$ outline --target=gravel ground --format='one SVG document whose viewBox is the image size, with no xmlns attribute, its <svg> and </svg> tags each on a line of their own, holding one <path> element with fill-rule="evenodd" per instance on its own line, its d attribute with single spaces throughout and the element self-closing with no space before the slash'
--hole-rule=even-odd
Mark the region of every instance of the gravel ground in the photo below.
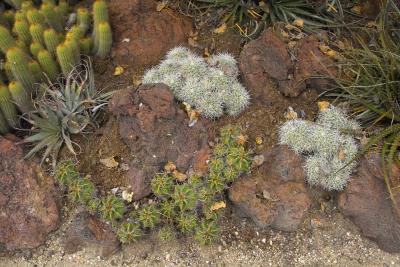
<svg viewBox="0 0 400 267">
<path fill-rule="evenodd" d="M 148 237 L 138 243 L 124 247 L 119 253 L 107 259 L 102 259 L 97 248 L 93 247 L 88 247 L 74 254 L 65 254 L 62 244 L 65 228 L 68 223 L 64 223 L 60 230 L 53 234 L 45 245 L 35 250 L 22 252 L 0 259 L 0 267 L 14 266 L 18 267 L 29 266 L 158 266 L 400 266 L 400 254 L 389 254 L 379 249 L 376 244 L 360 236 L 356 227 L 339 213 L 334 211 L 329 214 L 312 214 L 297 233 L 285 233 L 277 231 L 256 229 L 253 224 L 245 220 L 232 221 L 232 219 L 223 220 L 223 230 L 221 239 L 211 246 L 203 248 L 189 238 L 179 238 L 167 243 L 162 243 L 152 235 Z"/>
</svg>

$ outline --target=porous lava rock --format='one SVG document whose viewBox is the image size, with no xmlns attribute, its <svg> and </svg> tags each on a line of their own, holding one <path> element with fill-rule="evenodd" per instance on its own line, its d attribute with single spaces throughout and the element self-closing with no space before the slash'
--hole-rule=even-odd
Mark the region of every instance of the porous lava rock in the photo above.
<svg viewBox="0 0 400 267">
<path fill-rule="evenodd" d="M 150 65 L 158 62 L 161 57 L 169 50 L 178 45 L 186 43 L 188 36 L 192 29 L 192 24 L 190 20 L 174 12 L 170 9 L 166 8 L 160 11 L 156 10 L 157 5 L 156 1 L 150 0 L 112 0 L 109 5 L 110 19 L 113 27 L 114 39 L 114 45 L 112 55 L 116 57 L 119 62 L 123 62 L 127 64 Z"/>
<path fill-rule="evenodd" d="M 390 252 L 400 252 L 400 219 L 393 206 L 393 203 L 390 198 L 383 178 L 383 174 L 381 166 L 380 155 L 372 154 L 361 161 L 357 174 L 353 178 L 344 190 L 338 195 L 338 205 L 342 213 L 351 220 L 360 228 L 363 235 L 377 243 L 381 249 Z M 398 167 L 394 165 L 392 167 L 392 176 L 395 180 L 400 178 L 400 171 Z M 400 195 L 395 195 L 398 207 L 400 205 Z"/>
<path fill-rule="evenodd" d="M 130 169 L 126 176 L 126 184 L 130 186 L 133 193 L 133 199 L 137 200 L 142 198 L 151 192 L 149 184 L 155 173 L 161 171 L 167 162 L 170 161 L 174 163 L 180 172 L 185 172 L 190 167 L 204 168 L 204 165 L 207 158 L 206 153 L 208 146 L 207 142 L 208 138 L 208 134 L 205 120 L 198 121 L 193 127 L 188 126 L 189 121 L 186 112 L 179 107 L 174 98 L 167 85 L 159 83 L 160 84 L 146 84 L 142 85 L 136 90 L 133 88 L 121 91 L 115 94 L 109 104 L 110 110 L 117 118 L 119 125 L 119 132 L 120 136 L 124 142 L 130 149 L 135 158 L 130 164 Z"/>
<path fill-rule="evenodd" d="M 48 234 L 58 228 L 60 219 L 55 190 L 53 180 L 42 172 L 40 167 L 36 163 L 23 159 L 24 155 L 22 149 L 13 141 L 0 136 L 0 247 L 7 252 L 19 249 L 34 248 L 43 244 Z"/>
<path fill-rule="evenodd" d="M 304 181 L 305 175 L 303 169 L 304 160 L 286 146 L 279 146 L 263 153 L 265 161 L 253 175 L 241 178 L 233 184 L 229 191 L 229 198 L 237 208 L 239 215 L 250 218 L 261 228 L 270 227 L 279 230 L 291 232 L 296 231 L 306 215 L 311 205 L 311 200 L 308 194 Z"/>
<path fill-rule="evenodd" d="M 279 90 L 284 96 L 297 97 L 308 87 L 316 89 L 319 91 L 325 90 L 328 83 L 326 79 L 321 78 L 317 79 L 310 77 L 319 76 L 323 74 L 327 75 L 329 69 L 332 74 L 336 74 L 332 68 L 333 60 L 324 55 L 319 49 L 320 43 L 315 36 L 308 36 L 299 41 L 294 49 L 297 55 L 291 57 L 288 51 L 286 42 L 270 28 L 263 32 L 259 38 L 250 42 L 244 46 L 239 59 L 239 66 L 243 80 L 253 99 L 257 101 L 267 101 L 273 94 L 271 90 Z"/>
<path fill-rule="evenodd" d="M 87 212 L 79 212 L 67 229 L 65 237 L 64 246 L 66 253 L 71 254 L 76 252 L 80 250 L 86 246 L 91 246 L 101 250 L 102 257 L 108 257 L 114 254 L 118 251 L 120 247 L 120 243 L 115 234 L 112 230 L 111 227 L 100 220 L 96 217 L 91 215 Z"/>
</svg>

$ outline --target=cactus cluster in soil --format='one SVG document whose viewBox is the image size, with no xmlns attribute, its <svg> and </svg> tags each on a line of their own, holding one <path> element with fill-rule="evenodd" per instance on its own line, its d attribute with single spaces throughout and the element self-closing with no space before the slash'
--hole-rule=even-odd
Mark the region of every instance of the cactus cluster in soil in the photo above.
<svg viewBox="0 0 400 267">
<path fill-rule="evenodd" d="M 221 116 L 225 113 L 232 115 L 237 115 L 249 105 L 250 98 L 248 93 L 244 87 L 240 84 L 237 78 L 238 74 L 237 61 L 229 54 L 225 53 L 214 55 L 206 60 L 196 55 L 186 48 L 182 47 L 176 47 L 167 53 L 166 57 L 159 65 L 148 70 L 143 77 L 143 83 L 164 83 L 168 85 L 175 96 L 179 100 L 185 102 L 199 110 L 202 115 L 209 118 L 216 118 Z"/>
<path fill-rule="evenodd" d="M 32 102 L 36 96 L 40 84 L 48 81 L 55 82 L 61 74 L 65 76 L 69 75 L 73 68 L 81 63 L 81 55 L 92 55 L 104 57 L 109 53 L 112 43 L 112 33 L 108 18 L 108 12 L 105 0 L 97 0 L 93 3 L 92 12 L 82 6 L 75 12 L 66 0 L 53 1 L 7 0 L 7 9 L 0 11 L 0 83 L 3 92 L 8 89 L 10 97 L 9 101 L 1 101 L 0 116 L 0 133 L 5 133 L 16 126 L 17 117 L 18 113 L 14 112 L 15 108 L 24 114 L 33 107 Z M 19 90 L 13 90 L 16 86 Z M 13 114 L 13 118 L 8 117 Z"/>
<path fill-rule="evenodd" d="M 103 219 L 109 221 L 113 227 L 118 237 L 122 243 L 129 243 L 137 241 L 143 236 L 155 230 L 162 241 L 170 240 L 178 233 L 185 235 L 192 235 L 200 243 L 204 245 L 209 244 L 217 238 L 219 234 L 218 220 L 221 214 L 221 209 L 226 205 L 223 199 L 223 191 L 240 175 L 249 171 L 251 161 L 249 152 L 245 148 L 240 129 L 232 126 L 222 128 L 219 141 L 210 159 L 209 170 L 206 174 L 187 173 L 184 180 L 175 175 L 176 167 L 168 168 L 154 177 L 151 183 L 153 194 L 150 200 L 146 198 L 140 202 L 140 207 L 128 203 L 116 194 L 110 194 L 103 197 L 99 197 L 89 178 L 81 178 L 72 161 L 67 160 L 58 164 L 55 174 L 56 180 L 68 189 L 70 199 L 77 203 L 85 205 L 91 213 L 99 213 Z"/>
<path fill-rule="evenodd" d="M 356 163 L 355 159 L 358 152 L 358 146 L 354 138 L 354 134 L 360 130 L 360 126 L 356 121 L 349 118 L 343 109 L 330 105 L 327 109 L 321 110 L 317 119 L 315 122 L 308 121 L 300 119 L 293 119 L 288 121 L 281 126 L 279 132 L 280 143 L 285 144 L 292 148 L 298 154 L 304 155 L 305 159 L 305 164 L 304 168 L 306 175 L 307 182 L 313 186 L 319 186 L 326 190 L 342 190 L 346 185 L 350 178 Z"/>
</svg>

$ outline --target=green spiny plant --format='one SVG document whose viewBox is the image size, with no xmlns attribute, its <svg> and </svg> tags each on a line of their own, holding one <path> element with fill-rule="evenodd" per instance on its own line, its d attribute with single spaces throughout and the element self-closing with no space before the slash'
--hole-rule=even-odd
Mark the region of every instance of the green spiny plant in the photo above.
<svg viewBox="0 0 400 267">
<path fill-rule="evenodd" d="M 77 13 L 77 24 L 80 28 L 83 34 L 87 34 L 85 33 L 89 30 L 91 17 L 89 11 L 85 8 L 78 8 Z"/>
<path fill-rule="evenodd" d="M 59 0 L 58 3 L 58 4 L 55 8 L 56 13 L 60 16 L 63 17 L 67 15 L 70 7 L 69 6 L 68 2 L 64 0 Z"/>
<path fill-rule="evenodd" d="M 176 207 L 174 202 L 170 200 L 165 200 L 160 203 L 160 212 L 162 219 L 168 222 L 174 221 L 173 220 L 176 215 L 176 212 L 175 207 Z"/>
<path fill-rule="evenodd" d="M 250 168 L 251 161 L 248 152 L 244 149 L 243 145 L 238 147 L 231 147 L 227 153 L 227 155 L 226 159 L 229 166 L 233 167 L 236 171 L 241 172 L 247 172 Z"/>
<path fill-rule="evenodd" d="M 88 210 L 91 214 L 95 214 L 99 212 L 101 206 L 101 202 L 102 203 L 100 199 L 96 198 L 93 198 L 89 200 L 87 204 L 87 208 Z"/>
<path fill-rule="evenodd" d="M 26 17 L 30 25 L 31 24 L 39 24 L 43 25 L 45 23 L 45 19 L 43 15 L 40 11 L 35 8 L 32 8 L 28 10 L 26 14 Z"/>
<path fill-rule="evenodd" d="M 63 28 L 62 23 L 58 14 L 55 9 L 55 5 L 48 2 L 49 3 L 42 3 L 41 7 L 40 8 L 41 12 L 44 16 L 47 23 L 49 25 L 58 32 L 62 32 Z"/>
<path fill-rule="evenodd" d="M 12 102 L 12 97 L 7 86 L 3 84 L 0 84 L 0 109 L 9 126 L 13 128 L 15 128 L 18 124 L 18 120 L 17 111 L 15 106 Z"/>
<path fill-rule="evenodd" d="M 68 183 L 69 195 L 70 199 L 76 203 L 85 204 L 89 202 L 92 199 L 94 191 L 94 186 L 92 182 L 87 178 L 76 178 L 78 179 L 73 179 Z"/>
<path fill-rule="evenodd" d="M 33 74 L 29 68 L 28 62 L 29 64 L 28 58 L 25 52 L 24 52 L 19 48 L 15 47 L 11 47 L 13 48 L 8 49 L 6 54 L 7 60 L 10 64 L 11 70 L 13 74 L 13 78 L 14 76 L 23 86 L 28 91 L 32 89 L 35 81 Z"/>
<path fill-rule="evenodd" d="M 29 30 L 33 41 L 36 42 L 40 43 L 43 47 L 45 45 L 43 35 L 44 31 L 44 27 L 43 25 L 38 23 L 35 23 L 30 25 Z"/>
<path fill-rule="evenodd" d="M 160 215 L 158 210 L 156 206 L 154 205 L 148 205 L 144 207 L 139 211 L 139 220 L 143 226 L 143 227 L 148 228 L 153 228 L 159 223 L 160 219 Z"/>
<path fill-rule="evenodd" d="M 44 49 L 43 45 L 38 42 L 35 41 L 30 44 L 30 52 L 33 56 L 33 57 L 37 59 L 37 56 L 39 52 L 40 51 Z"/>
<path fill-rule="evenodd" d="M 174 182 L 173 184 L 173 179 L 170 175 L 163 173 L 159 173 L 152 179 L 151 184 L 151 188 L 154 194 L 158 197 L 163 198 L 168 197 L 172 194 L 173 190 Z"/>
<path fill-rule="evenodd" d="M 34 78 L 35 82 L 42 81 L 44 79 L 43 72 L 39 64 L 36 60 L 30 60 L 28 63 L 29 68 Z"/>
<path fill-rule="evenodd" d="M 196 227 L 195 238 L 200 244 L 205 245 L 211 244 L 218 236 L 219 232 L 219 228 L 216 224 L 215 222 L 211 221 L 204 220 L 198 225 L 200 226 Z"/>
<path fill-rule="evenodd" d="M 14 24 L 13 31 L 18 37 L 21 40 L 26 44 L 30 44 L 31 40 L 31 38 L 29 30 L 29 24 L 24 20 L 16 20 Z"/>
<path fill-rule="evenodd" d="M 29 91 L 24 88 L 22 84 L 18 81 L 11 81 L 8 86 L 9 88 L 10 93 L 12 96 L 13 100 L 21 111 L 26 113 L 31 111 L 35 108 L 33 108 L 33 104 L 31 99 L 31 95 Z"/>
<path fill-rule="evenodd" d="M 111 49 L 112 43 L 112 33 L 110 25 L 108 22 L 100 22 L 97 27 L 95 37 L 95 39 L 96 55 L 101 58 L 102 58 L 106 57 L 109 53 Z"/>
<path fill-rule="evenodd" d="M 195 230 L 196 226 L 197 218 L 194 214 L 188 213 L 181 213 L 180 215 L 176 220 L 179 228 L 181 232 L 186 233 L 191 233 Z"/>
<path fill-rule="evenodd" d="M 182 185 L 176 185 L 173 193 L 172 198 L 174 200 L 175 204 L 180 210 L 181 211 L 191 210 L 195 207 L 196 203 L 196 194 L 192 187 L 190 185 L 184 184 L 180 184 Z"/>
<path fill-rule="evenodd" d="M 99 210 L 103 218 L 110 221 L 114 221 L 122 218 L 125 211 L 125 206 L 123 200 L 111 194 L 101 200 L 101 204 Z"/>
<path fill-rule="evenodd" d="M 142 234 L 140 227 L 138 224 L 131 222 L 123 222 L 119 227 L 117 233 L 117 235 L 119 239 L 123 244 L 127 244 L 138 241 L 141 238 Z"/>
<path fill-rule="evenodd" d="M 79 178 L 79 174 L 77 170 L 76 171 L 75 163 L 71 160 L 66 160 L 57 164 L 57 167 L 55 173 L 55 178 L 59 183 L 64 185 L 67 186 L 71 181 Z"/>
<path fill-rule="evenodd" d="M 10 32 L 6 27 L 0 25 L 0 50 L 5 54 L 8 52 L 6 51 L 14 46 L 15 46 L 15 41 Z"/>
<path fill-rule="evenodd" d="M 88 37 L 79 39 L 80 49 L 82 52 L 82 53 L 87 55 L 90 54 L 93 48 L 93 42 L 92 38 Z"/>
<path fill-rule="evenodd" d="M 50 28 L 51 29 L 46 29 L 43 34 L 44 40 L 45 45 L 48 51 L 54 56 L 56 56 L 56 52 L 57 46 L 61 43 L 61 39 L 59 35 L 54 29 Z"/>
<path fill-rule="evenodd" d="M 58 66 L 56 62 L 53 58 L 51 54 L 46 50 L 42 50 L 38 52 L 37 58 L 39 63 L 45 73 L 49 79 L 53 82 L 57 79 L 59 72 Z"/>
<path fill-rule="evenodd" d="M 211 190 L 216 193 L 224 190 L 226 185 L 223 178 L 222 173 L 216 173 L 210 172 L 210 173 L 207 179 L 208 185 Z"/>
<path fill-rule="evenodd" d="M 107 5 L 105 1 L 103 0 L 96 0 L 93 4 L 92 9 L 93 7 L 93 12 L 94 28 L 96 29 L 99 24 L 103 22 L 108 22 L 109 20 L 108 16 Z"/>
<path fill-rule="evenodd" d="M 15 20 L 14 19 L 15 14 L 14 13 L 12 10 L 6 10 L 4 11 L 3 12 L 3 18 L 7 21 L 9 25 L 13 25 Z"/>
<path fill-rule="evenodd" d="M 14 17 L 15 21 L 18 20 L 27 20 L 26 15 L 26 13 L 25 13 L 20 10 L 18 10 L 17 12 L 16 10 Z"/>
<path fill-rule="evenodd" d="M 5 0 L 5 2 L 6 2 L 10 5 L 16 9 L 20 9 L 21 7 L 21 3 L 22 5 L 23 0 Z"/>
<path fill-rule="evenodd" d="M 163 226 L 165 227 L 160 228 L 158 232 L 158 237 L 161 241 L 165 242 L 173 240 L 175 237 L 174 229 L 172 227 L 168 226 Z"/>
<path fill-rule="evenodd" d="M 74 53 L 75 52 L 72 46 L 67 43 L 63 43 L 59 45 L 58 45 L 56 50 L 58 62 L 60 65 L 63 74 L 66 76 L 74 69 L 74 65 L 76 62 L 76 57 Z"/>
</svg>

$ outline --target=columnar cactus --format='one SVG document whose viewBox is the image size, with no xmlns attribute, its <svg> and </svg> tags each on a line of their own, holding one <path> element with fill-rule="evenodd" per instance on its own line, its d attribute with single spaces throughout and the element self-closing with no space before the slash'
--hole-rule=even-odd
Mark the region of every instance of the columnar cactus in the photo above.
<svg viewBox="0 0 400 267">
<path fill-rule="evenodd" d="M 78 8 L 77 13 L 77 24 L 80 28 L 83 34 L 86 34 L 90 26 L 90 19 L 91 19 L 89 11 L 85 8 Z"/>
<path fill-rule="evenodd" d="M 19 82 L 17 81 L 13 81 L 9 83 L 9 91 L 14 101 L 22 112 L 28 112 L 34 109 L 33 106 L 32 102 L 31 95 L 28 91 L 24 89 L 23 85 Z"/>
<path fill-rule="evenodd" d="M 42 4 L 40 9 L 45 18 L 46 21 L 48 25 L 49 25 L 58 32 L 62 32 L 63 30 L 63 28 L 61 20 L 58 13 L 57 13 L 55 9 L 55 5 L 49 2 L 45 3 L 46 2 L 42 3 Z"/>
<path fill-rule="evenodd" d="M 189 49 L 181 47 L 177 47 L 168 52 L 165 59 L 156 67 L 151 69 L 146 72 L 143 78 L 143 83 L 152 83 L 161 82 L 167 84 L 177 99 L 187 103 L 199 110 L 203 116 L 210 118 L 216 118 L 222 116 L 225 112 L 231 115 L 237 115 L 248 106 L 250 97 L 247 91 L 237 80 L 238 71 L 235 59 L 228 54 L 221 54 L 213 56 L 208 60 L 208 64 L 201 58 L 193 54 Z"/>
<path fill-rule="evenodd" d="M 58 45 L 56 50 L 58 62 L 60 65 L 63 75 L 67 75 L 71 72 L 75 65 L 76 61 L 75 53 L 74 49 L 70 44 L 66 43 L 61 43 L 63 44 Z"/>
<path fill-rule="evenodd" d="M 358 152 L 358 147 L 354 139 L 351 134 L 360 129 L 359 124 L 355 121 L 348 118 L 343 110 L 331 105 L 328 109 L 320 111 L 317 121 L 315 123 L 299 119 L 290 120 L 281 126 L 279 134 L 281 144 L 289 145 L 295 152 L 306 156 L 306 163 L 304 167 L 307 181 L 310 185 L 319 186 L 327 190 L 342 190 L 346 185 L 356 164 L 354 160 Z"/>
<path fill-rule="evenodd" d="M 30 52 L 33 56 L 33 57 L 37 59 L 37 56 L 39 52 L 40 51 L 44 49 L 43 45 L 38 42 L 35 41 L 31 43 L 30 48 Z"/>
<path fill-rule="evenodd" d="M 28 90 L 32 89 L 35 81 L 34 75 L 33 74 L 29 68 L 28 63 L 29 63 L 28 58 L 24 52 L 19 48 L 15 47 L 8 49 L 6 56 L 7 57 L 7 61 L 10 63 L 10 67 L 14 77 L 17 80 L 21 83 L 26 90 Z"/>
<path fill-rule="evenodd" d="M 30 24 L 35 24 L 33 23 L 39 24 L 43 24 L 45 23 L 45 19 L 43 15 L 40 11 L 35 8 L 32 8 L 28 10 L 26 14 L 26 17 Z"/>
<path fill-rule="evenodd" d="M 57 47 L 61 42 L 60 38 L 61 39 L 59 35 L 54 29 L 50 28 L 45 30 L 44 33 L 43 38 L 44 36 L 44 42 L 47 50 L 54 56 L 56 55 L 56 49 Z"/>
<path fill-rule="evenodd" d="M 15 46 L 15 41 L 10 32 L 6 27 L 0 25 L 0 49 L 4 54 L 7 53 L 7 50 L 14 46 Z"/>
<path fill-rule="evenodd" d="M 43 47 L 45 45 L 43 36 L 44 32 L 44 28 L 42 24 L 36 23 L 32 24 L 31 23 L 29 30 L 33 41 L 36 42 L 40 43 Z"/>
<path fill-rule="evenodd" d="M 9 127 L 7 122 L 5 118 L 4 119 L 4 115 L 0 112 L 0 134 L 5 134 L 9 132 Z"/>
<path fill-rule="evenodd" d="M 29 30 L 29 24 L 24 20 L 16 20 L 14 24 L 13 31 L 18 37 L 21 40 L 26 44 L 29 45 L 31 41 L 31 36 Z"/>
<path fill-rule="evenodd" d="M 96 36 L 95 40 L 97 40 L 96 45 L 97 50 L 95 54 L 101 58 L 103 58 L 110 52 L 112 44 L 112 33 L 111 28 L 108 22 L 101 22 L 97 27 Z"/>
<path fill-rule="evenodd" d="M 12 97 L 9 91 L 7 86 L 3 84 L 2 86 L 0 83 L 0 109 L 9 126 L 14 128 L 17 126 L 18 122 L 17 111 L 15 106 L 12 102 Z"/>
<path fill-rule="evenodd" d="M 56 62 L 48 51 L 43 49 L 38 53 L 37 58 L 40 65 L 43 70 L 49 79 L 52 82 L 56 80 L 58 76 L 59 72 L 58 66 Z"/>
</svg>

